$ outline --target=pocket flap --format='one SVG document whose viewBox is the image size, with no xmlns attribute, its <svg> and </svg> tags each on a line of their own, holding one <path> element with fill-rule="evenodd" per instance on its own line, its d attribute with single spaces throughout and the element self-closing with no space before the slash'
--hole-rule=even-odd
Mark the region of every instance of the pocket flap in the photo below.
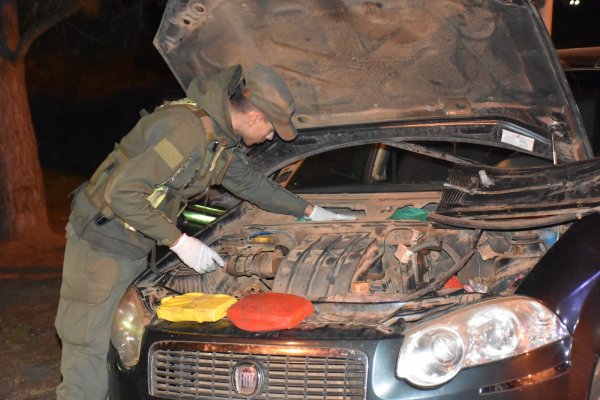
<svg viewBox="0 0 600 400">
<path fill-rule="evenodd" d="M 63 276 L 61 288 L 60 292 L 60 296 L 67 299 L 77 300 L 89 304 L 97 305 L 102 303 L 107 300 L 112 290 L 112 286 L 104 283 L 91 281 L 87 279 Z"/>
</svg>

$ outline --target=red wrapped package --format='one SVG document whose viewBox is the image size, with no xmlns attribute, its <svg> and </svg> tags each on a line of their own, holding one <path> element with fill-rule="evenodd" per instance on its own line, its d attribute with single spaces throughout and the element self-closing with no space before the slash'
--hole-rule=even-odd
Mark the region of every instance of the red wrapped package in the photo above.
<svg viewBox="0 0 600 400">
<path fill-rule="evenodd" d="M 271 331 L 292 328 L 296 326 L 313 312 L 313 306 L 311 302 L 305 298 L 290 294 L 276 293 L 270 293 L 251 294 L 241 299 L 227 310 L 227 318 L 237 327 L 244 330 L 254 332 Z"/>
</svg>

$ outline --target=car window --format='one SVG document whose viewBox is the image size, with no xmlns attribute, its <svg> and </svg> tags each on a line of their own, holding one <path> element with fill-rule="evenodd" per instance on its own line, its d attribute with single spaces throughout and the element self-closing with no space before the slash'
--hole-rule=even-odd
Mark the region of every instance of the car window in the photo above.
<svg viewBox="0 0 600 400">
<path fill-rule="evenodd" d="M 291 173 L 289 169 L 276 180 L 287 182 L 287 188 L 296 193 L 363 193 L 440 190 L 453 163 L 448 161 L 384 144 L 369 144 L 338 149 L 308 157 L 297 165 Z M 468 159 L 477 164 L 494 165 L 511 157 L 513 151 L 485 146 L 461 143 L 429 142 L 426 146 L 437 151 Z"/>
<path fill-rule="evenodd" d="M 335 186 L 346 186 L 363 184 L 365 181 L 365 173 L 370 160 L 369 159 L 374 149 L 373 145 L 365 145 L 339 149 L 319 154 L 306 158 L 296 172 L 288 184 L 288 188 L 294 190 L 302 190 Z"/>
<path fill-rule="evenodd" d="M 382 146 L 376 157 L 384 158 L 386 162 L 379 167 L 375 164 L 371 174 L 371 179 L 369 183 L 376 185 L 412 185 L 416 184 L 429 185 L 433 185 L 432 189 L 439 188 L 440 184 L 446 180 L 448 170 L 452 164 L 446 161 L 441 160 L 401 149 L 387 146 Z"/>
</svg>

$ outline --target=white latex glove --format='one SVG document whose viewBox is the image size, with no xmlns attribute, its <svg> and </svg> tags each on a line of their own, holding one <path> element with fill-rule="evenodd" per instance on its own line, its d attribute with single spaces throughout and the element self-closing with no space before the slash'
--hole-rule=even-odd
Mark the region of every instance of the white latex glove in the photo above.
<svg viewBox="0 0 600 400">
<path fill-rule="evenodd" d="M 313 210 L 309 216 L 312 221 L 340 221 L 345 220 L 347 221 L 356 219 L 356 217 L 354 216 L 338 214 L 318 206 L 313 206 Z"/>
<path fill-rule="evenodd" d="M 209 247 L 197 239 L 189 236 L 184 233 L 177 241 L 174 245 L 170 247 L 185 264 L 201 274 L 206 272 L 215 271 L 217 263 L 222 267 L 224 266 L 224 262 L 220 255 Z"/>
</svg>

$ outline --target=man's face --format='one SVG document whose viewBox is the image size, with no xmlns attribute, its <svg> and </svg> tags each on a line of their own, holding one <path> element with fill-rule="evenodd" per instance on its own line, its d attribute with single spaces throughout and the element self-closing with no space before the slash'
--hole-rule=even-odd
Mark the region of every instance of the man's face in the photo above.
<svg viewBox="0 0 600 400">
<path fill-rule="evenodd" d="M 246 146 L 251 146 L 255 144 L 259 144 L 265 141 L 273 139 L 275 132 L 272 124 L 264 114 L 260 112 L 253 111 L 247 113 L 247 129 L 244 129 L 240 134 Z"/>
</svg>

